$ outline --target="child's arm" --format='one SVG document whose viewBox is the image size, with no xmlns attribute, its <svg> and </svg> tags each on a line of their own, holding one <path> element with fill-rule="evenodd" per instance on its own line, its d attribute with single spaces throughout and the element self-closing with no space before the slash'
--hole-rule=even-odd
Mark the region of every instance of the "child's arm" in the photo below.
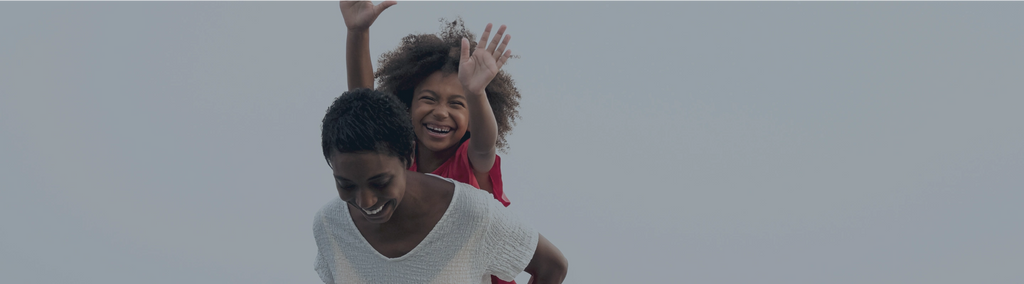
<svg viewBox="0 0 1024 284">
<path fill-rule="evenodd" d="M 492 25 L 488 23 L 475 50 L 470 54 L 468 39 L 462 39 L 461 55 L 458 76 L 466 94 L 469 113 L 469 130 L 472 134 L 472 138 L 469 143 L 468 154 L 470 162 L 478 176 L 478 180 L 485 179 L 495 160 L 495 146 L 497 139 L 497 126 L 495 118 L 486 96 L 485 88 L 495 76 L 511 54 L 510 50 L 504 50 L 511 37 L 507 35 L 501 40 L 506 27 L 502 25 L 498 30 L 496 36 L 488 43 L 488 39 Z"/>
<path fill-rule="evenodd" d="M 524 271 L 532 275 L 528 283 L 536 284 L 551 283 L 562 283 L 567 273 L 568 265 L 567 261 L 558 248 L 540 234 L 537 248 L 533 257 L 527 266 Z"/>
<path fill-rule="evenodd" d="M 347 28 L 346 53 L 347 76 L 349 89 L 364 88 L 373 89 L 374 82 L 371 58 L 369 51 L 369 28 L 384 9 L 396 4 L 396 1 L 385 1 L 375 6 L 369 1 L 341 1 L 339 5 Z"/>
</svg>

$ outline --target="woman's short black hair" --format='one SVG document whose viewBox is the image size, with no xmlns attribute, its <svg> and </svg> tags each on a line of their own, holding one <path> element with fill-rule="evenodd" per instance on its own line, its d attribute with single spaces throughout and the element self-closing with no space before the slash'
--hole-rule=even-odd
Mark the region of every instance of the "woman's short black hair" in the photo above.
<svg viewBox="0 0 1024 284">
<path fill-rule="evenodd" d="M 409 114 L 395 96 L 364 88 L 347 91 L 334 100 L 333 104 L 328 108 L 322 122 L 322 147 L 325 158 L 330 166 L 330 157 L 332 150 L 336 150 L 340 153 L 348 153 L 369 151 L 396 157 L 398 157 L 408 168 L 413 151 L 414 135 Z"/>
<path fill-rule="evenodd" d="M 461 53 L 461 40 L 466 37 L 470 43 L 470 49 L 474 50 L 476 46 L 475 36 L 466 29 L 462 20 L 459 18 L 452 21 L 443 20 L 442 31 L 438 34 L 412 34 L 404 37 L 398 47 L 381 55 L 378 63 L 380 68 L 374 74 L 380 90 L 397 96 L 407 108 L 411 105 L 414 90 L 425 78 L 438 71 L 444 74 L 457 74 Z M 520 94 L 511 76 L 503 71 L 499 71 L 494 78 L 485 88 L 486 95 L 496 120 L 498 136 L 496 142 L 496 149 L 503 150 L 507 148 L 506 137 L 519 117 L 518 110 Z M 513 54 L 513 58 L 519 57 Z"/>
</svg>

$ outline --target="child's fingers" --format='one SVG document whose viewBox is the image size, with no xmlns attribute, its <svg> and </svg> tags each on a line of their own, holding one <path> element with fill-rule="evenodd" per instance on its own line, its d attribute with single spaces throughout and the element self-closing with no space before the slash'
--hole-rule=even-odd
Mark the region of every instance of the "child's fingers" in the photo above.
<svg viewBox="0 0 1024 284">
<path fill-rule="evenodd" d="M 500 41 L 506 29 L 506 25 L 501 25 L 498 30 L 496 34 L 489 44 L 488 44 L 486 48 L 488 53 L 493 55 L 496 47 L 498 47 Z"/>
<path fill-rule="evenodd" d="M 497 49 L 492 52 L 492 56 L 493 58 L 498 59 L 503 53 L 506 47 L 510 40 L 511 36 L 512 35 L 505 35 L 505 37 L 501 44 L 502 45 L 499 45 Z"/>
<path fill-rule="evenodd" d="M 490 35 L 491 27 L 492 29 L 492 24 L 488 23 L 485 28 L 484 32 L 482 34 L 480 39 L 479 40 L 477 48 L 485 48 L 487 40 Z"/>
<path fill-rule="evenodd" d="M 375 6 L 374 7 L 374 12 L 379 15 L 382 11 L 398 3 L 395 1 L 385 1 Z"/>
<path fill-rule="evenodd" d="M 460 59 L 460 64 L 463 63 L 468 62 L 469 58 L 469 42 L 467 38 L 462 38 L 461 46 Z"/>
<path fill-rule="evenodd" d="M 510 57 L 511 53 L 511 50 L 508 50 L 504 52 L 504 54 L 496 61 L 497 69 L 500 69 Z"/>
</svg>

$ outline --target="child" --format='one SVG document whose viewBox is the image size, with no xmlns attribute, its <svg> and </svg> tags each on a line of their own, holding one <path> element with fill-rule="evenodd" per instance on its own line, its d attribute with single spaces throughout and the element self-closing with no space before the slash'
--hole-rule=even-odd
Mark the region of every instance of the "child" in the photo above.
<svg viewBox="0 0 1024 284">
<path fill-rule="evenodd" d="M 506 26 L 501 26 L 493 40 L 487 43 L 492 26 L 488 24 L 478 43 L 471 43 L 472 36 L 458 20 L 448 24 L 440 36 L 428 34 L 406 36 L 398 48 L 382 55 L 376 76 L 382 91 L 396 95 L 408 108 L 413 124 L 417 145 L 411 170 L 426 173 L 432 173 L 467 183 L 489 192 L 507 207 L 510 203 L 503 190 L 500 169 L 500 159 L 495 152 L 496 148 L 505 146 L 505 135 L 510 131 L 516 117 L 519 95 L 510 76 L 499 71 L 512 52 L 504 49 L 512 36 L 506 35 L 499 45 Z M 346 52 L 349 88 L 373 88 L 373 75 L 369 52 L 369 27 L 381 12 L 396 3 L 389 0 L 375 6 L 367 1 L 352 2 L 342 1 L 340 5 L 348 30 Z"/>
<path fill-rule="evenodd" d="M 315 269 L 325 283 L 489 283 L 491 275 L 510 280 L 522 270 L 531 273 L 533 283 L 561 283 L 567 273 L 567 261 L 555 246 L 496 202 L 487 194 L 461 182 L 407 170 L 412 161 L 414 133 L 408 114 L 394 96 L 367 89 L 358 89 L 344 93 L 332 103 L 322 122 L 322 145 L 324 156 L 332 170 L 340 198 L 326 204 L 317 214 L 314 221 L 314 235 L 318 248 Z"/>
</svg>

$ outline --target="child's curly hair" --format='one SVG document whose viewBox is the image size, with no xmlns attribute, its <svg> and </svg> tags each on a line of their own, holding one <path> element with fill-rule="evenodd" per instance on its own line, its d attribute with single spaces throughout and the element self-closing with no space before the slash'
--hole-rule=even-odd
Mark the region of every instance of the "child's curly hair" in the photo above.
<svg viewBox="0 0 1024 284">
<path fill-rule="evenodd" d="M 461 39 L 465 36 L 469 41 L 471 50 L 475 49 L 477 45 L 473 34 L 466 29 L 461 17 L 451 21 L 442 20 L 442 31 L 438 34 L 411 34 L 403 38 L 399 46 L 395 49 L 382 54 L 378 63 L 379 68 L 374 74 L 380 91 L 396 95 L 406 107 L 410 107 L 415 87 L 432 74 L 439 71 L 449 74 L 457 74 L 460 59 Z M 503 71 L 499 71 L 491 82 L 486 86 L 485 91 L 496 120 L 498 137 L 495 148 L 502 150 L 507 149 L 506 137 L 519 117 L 518 110 L 520 95 L 512 78 Z"/>
</svg>

